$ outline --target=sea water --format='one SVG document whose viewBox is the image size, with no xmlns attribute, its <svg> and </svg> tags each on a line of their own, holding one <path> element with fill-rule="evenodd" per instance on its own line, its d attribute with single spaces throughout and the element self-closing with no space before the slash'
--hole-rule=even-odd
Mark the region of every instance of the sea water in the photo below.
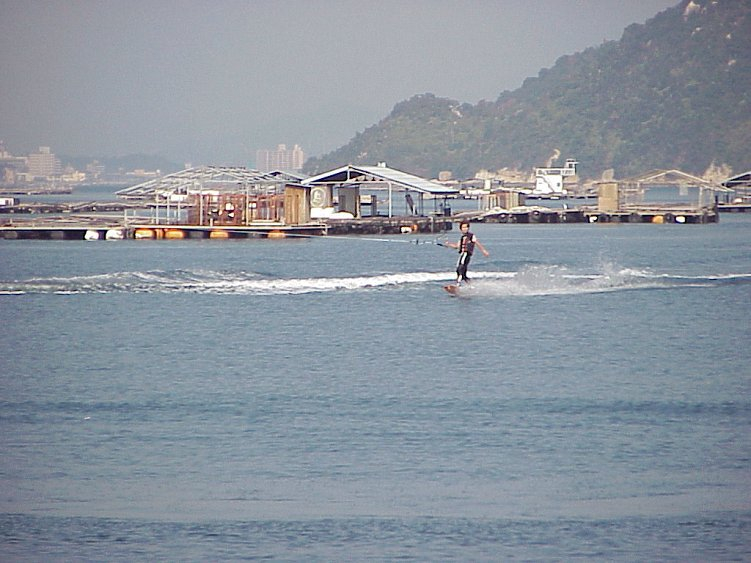
<svg viewBox="0 0 751 563">
<path fill-rule="evenodd" d="M 454 298 L 441 289 L 452 278 L 457 253 L 441 245 L 444 237 L 416 236 L 206 241 L 0 241 L 0 558 L 4 560 L 394 560 L 751 560 L 751 217 L 724 215 L 718 225 L 472 225 L 491 257 L 474 256 L 470 269 L 473 286 Z"/>
</svg>

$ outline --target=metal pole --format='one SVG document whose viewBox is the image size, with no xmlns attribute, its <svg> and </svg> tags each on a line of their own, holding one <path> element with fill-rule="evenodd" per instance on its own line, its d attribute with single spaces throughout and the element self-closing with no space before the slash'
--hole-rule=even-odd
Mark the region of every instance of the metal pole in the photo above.
<svg viewBox="0 0 751 563">
<path fill-rule="evenodd" d="M 201 188 L 198 193 L 199 197 L 199 225 L 203 227 L 203 219 L 204 215 L 203 204 L 203 191 Z"/>
</svg>

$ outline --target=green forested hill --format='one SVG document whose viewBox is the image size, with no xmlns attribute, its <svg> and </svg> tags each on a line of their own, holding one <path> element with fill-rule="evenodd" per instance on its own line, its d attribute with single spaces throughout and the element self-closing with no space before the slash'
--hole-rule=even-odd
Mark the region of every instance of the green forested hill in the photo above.
<svg viewBox="0 0 751 563">
<path fill-rule="evenodd" d="M 626 28 L 621 39 L 559 59 L 551 69 L 543 69 L 537 77 L 527 79 L 518 90 L 503 92 L 496 101 L 470 105 L 424 93 L 397 104 L 386 118 L 355 136 L 347 145 L 306 163 L 306 170 L 311 173 L 348 163 L 373 163 L 384 160 L 391 166 L 433 178 L 442 170 L 451 170 L 457 178 L 471 177 L 480 169 L 496 170 L 505 167 L 527 170 L 542 164 L 558 149 L 563 157 L 577 157 L 583 177 L 594 178 L 612 167 L 619 178 L 654 168 L 677 168 L 700 175 L 712 164 L 729 166 L 738 173 L 751 167 L 751 0 L 685 0 L 675 7 L 664 11 L 642 25 L 635 24 Z"/>
</svg>

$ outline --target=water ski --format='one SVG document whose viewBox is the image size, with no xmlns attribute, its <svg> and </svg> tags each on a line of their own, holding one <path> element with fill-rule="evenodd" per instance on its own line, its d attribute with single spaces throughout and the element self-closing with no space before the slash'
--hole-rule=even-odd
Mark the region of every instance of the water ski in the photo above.
<svg viewBox="0 0 751 563">
<path fill-rule="evenodd" d="M 444 285 L 443 287 L 450 295 L 457 296 L 460 294 L 460 287 L 454 284 Z"/>
</svg>

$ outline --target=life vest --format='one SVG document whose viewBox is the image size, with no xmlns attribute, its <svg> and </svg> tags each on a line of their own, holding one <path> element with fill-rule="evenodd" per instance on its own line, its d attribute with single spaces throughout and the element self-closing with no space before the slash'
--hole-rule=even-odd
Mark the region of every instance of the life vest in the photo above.
<svg viewBox="0 0 751 563">
<path fill-rule="evenodd" d="M 467 233 L 462 235 L 459 244 L 459 253 L 466 253 L 471 256 L 473 253 L 475 245 L 475 239 L 474 234 L 468 231 Z"/>
</svg>

